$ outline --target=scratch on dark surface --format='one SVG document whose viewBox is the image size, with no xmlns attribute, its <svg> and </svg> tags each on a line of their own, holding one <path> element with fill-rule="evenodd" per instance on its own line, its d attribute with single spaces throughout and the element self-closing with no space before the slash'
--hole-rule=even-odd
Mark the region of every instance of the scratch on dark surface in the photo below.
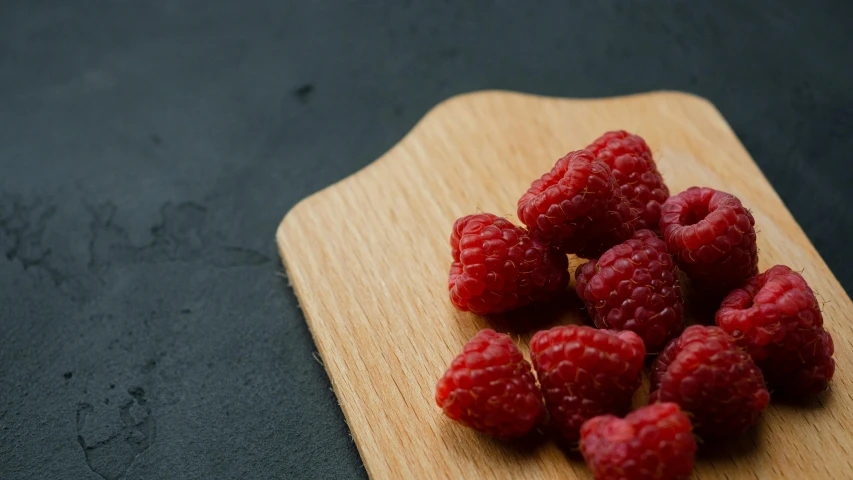
<svg viewBox="0 0 853 480">
<path fill-rule="evenodd" d="M 227 246 L 221 249 L 219 253 L 213 259 L 213 264 L 218 267 L 224 268 L 238 266 L 253 266 L 260 265 L 270 262 L 269 257 L 257 251 L 251 249 L 240 247 Z"/>
<path fill-rule="evenodd" d="M 56 213 L 57 206 L 42 199 L 36 199 L 29 203 L 25 202 L 18 196 L 3 194 L 0 198 L 0 244 L 4 251 L 6 260 L 20 262 L 26 272 L 32 269 L 39 269 L 47 273 L 54 285 L 59 286 L 66 280 L 66 276 L 51 260 L 51 249 L 45 245 L 43 238 L 47 224 Z"/>
<path fill-rule="evenodd" d="M 112 202 L 105 202 L 97 206 L 85 205 L 91 216 L 90 225 L 89 256 L 88 269 L 103 282 L 103 277 L 114 263 L 144 263 L 206 261 L 218 268 L 228 268 L 238 266 L 255 266 L 270 263 L 269 257 L 255 250 L 239 246 L 216 246 L 218 235 L 209 228 L 207 208 L 195 202 L 165 203 L 160 207 L 160 219 L 148 229 L 152 239 L 143 245 L 137 245 L 132 242 L 126 229 L 116 222 L 117 208 Z"/>
<path fill-rule="evenodd" d="M 163 261 L 188 261 L 200 258 L 204 248 L 209 241 L 207 229 L 207 209 L 198 203 L 190 202 L 183 202 L 177 205 L 167 202 L 161 206 L 160 211 L 161 220 L 149 230 L 153 238 L 148 244 L 138 248 L 138 261 L 149 263 Z"/>
<path fill-rule="evenodd" d="M 106 438 L 90 441 L 87 434 L 89 419 L 97 412 L 91 403 L 78 403 L 76 411 L 76 419 L 77 441 L 84 453 L 87 465 L 91 470 L 105 480 L 118 480 L 123 478 L 136 459 L 154 443 L 156 431 L 155 420 L 143 388 L 136 386 L 128 388 L 129 398 L 118 406 L 117 416 L 120 423 L 112 425 L 112 432 Z M 109 401 L 104 401 L 105 408 L 109 407 Z"/>
<path fill-rule="evenodd" d="M 89 258 L 87 265 L 90 272 L 96 276 L 99 280 L 103 281 L 102 276 L 107 272 L 114 261 L 132 260 L 134 255 L 132 245 L 126 230 L 113 222 L 118 208 L 111 202 L 105 202 L 95 207 L 84 203 L 91 216 L 90 225 L 90 239 L 88 244 Z"/>
<path fill-rule="evenodd" d="M 303 104 L 307 103 L 311 95 L 314 90 L 314 85 L 309 83 L 300 86 L 294 90 L 294 96 Z"/>
<path fill-rule="evenodd" d="M 142 366 L 141 372 L 144 374 L 148 374 L 152 372 L 156 368 L 157 362 L 155 359 L 149 359 L 143 367 Z"/>
</svg>

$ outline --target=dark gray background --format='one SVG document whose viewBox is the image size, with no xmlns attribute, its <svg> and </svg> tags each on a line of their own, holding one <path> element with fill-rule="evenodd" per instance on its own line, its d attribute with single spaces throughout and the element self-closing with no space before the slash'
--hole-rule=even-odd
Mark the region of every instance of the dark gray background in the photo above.
<svg viewBox="0 0 853 480">
<path fill-rule="evenodd" d="M 281 217 L 299 199 L 363 167 L 389 148 L 434 104 L 456 93 L 497 88 L 560 96 L 595 97 L 663 89 L 687 90 L 707 97 L 717 105 L 848 291 L 853 285 L 849 240 L 853 235 L 851 141 L 851 2 L 669 1 L 529 2 L 395 2 L 174 0 L 124 1 L 7 0 L 0 2 L 0 434 L 0 479 L 356 478 L 366 476 L 323 369 L 311 356 L 315 349 L 293 294 L 283 279 L 272 235 Z"/>
</svg>

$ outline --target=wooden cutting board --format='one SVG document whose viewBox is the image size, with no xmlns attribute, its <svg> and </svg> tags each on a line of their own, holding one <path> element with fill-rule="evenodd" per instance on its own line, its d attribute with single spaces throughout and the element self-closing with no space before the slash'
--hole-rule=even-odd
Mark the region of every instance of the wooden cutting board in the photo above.
<svg viewBox="0 0 853 480">
<path fill-rule="evenodd" d="M 835 339 L 837 371 L 830 390 L 805 405 L 773 403 L 765 412 L 762 423 L 751 432 L 721 446 L 703 448 L 693 478 L 853 478 L 853 304 L 719 112 L 705 99 L 683 93 L 663 92 L 595 100 L 558 99 L 489 90 L 455 97 L 436 106 L 391 150 L 365 169 L 299 203 L 287 214 L 276 233 L 280 253 L 368 473 L 374 479 L 425 478 L 591 478 L 579 454 L 558 449 L 553 442 L 537 438 L 524 445 L 504 445 L 445 419 L 434 402 L 434 384 L 466 341 L 483 327 L 511 333 L 527 356 L 527 344 L 534 331 L 560 323 L 582 323 L 584 314 L 573 291 L 557 304 L 488 318 L 456 311 L 448 300 L 449 236 L 455 218 L 482 210 L 515 219 L 516 201 L 529 185 L 568 151 L 582 148 L 606 130 L 625 129 L 645 137 L 673 194 L 697 184 L 735 193 L 755 215 L 762 270 L 781 262 L 801 271 L 823 301 L 826 326 Z M 634 401 L 643 405 L 648 390 L 647 382 Z M 512 327 L 520 321 L 533 322 L 533 328 Z"/>
</svg>

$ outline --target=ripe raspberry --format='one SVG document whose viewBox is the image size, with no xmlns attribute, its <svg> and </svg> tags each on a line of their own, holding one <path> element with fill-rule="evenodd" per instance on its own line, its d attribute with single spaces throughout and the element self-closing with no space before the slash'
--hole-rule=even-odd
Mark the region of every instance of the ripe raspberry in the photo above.
<svg viewBox="0 0 853 480">
<path fill-rule="evenodd" d="M 643 339 L 647 353 L 659 353 L 668 341 L 678 335 L 683 327 L 683 306 L 681 290 L 678 282 L 674 263 L 667 251 L 666 244 L 650 230 L 638 230 L 632 238 L 608 250 L 597 260 L 593 260 L 582 265 L 576 271 L 576 292 L 584 302 L 597 327 L 633 331 Z"/>
<path fill-rule="evenodd" d="M 568 262 L 566 255 L 550 248 L 507 220 L 491 214 L 474 214 L 456 220 L 450 240 L 453 260 L 450 270 L 448 286 L 452 302 L 460 310 L 483 314 L 501 312 L 535 302 L 541 302 L 553 299 L 564 291 L 569 283 Z"/>
<path fill-rule="evenodd" d="M 783 265 L 777 265 L 748 281 L 742 288 L 732 291 L 725 299 L 716 315 L 716 324 L 733 336 L 737 343 L 745 347 L 756 363 L 762 370 L 769 385 L 775 390 L 798 395 L 817 393 L 826 389 L 835 369 L 832 338 L 823 327 L 823 320 L 817 300 L 812 290 L 800 274 Z"/>
<path fill-rule="evenodd" d="M 587 421 L 582 425 L 580 448 L 596 480 L 679 480 L 688 478 L 692 470 L 696 445 L 689 419 L 675 403 L 658 403 L 641 408 L 629 414 L 623 420 L 611 415 L 598 416 Z"/>
<path fill-rule="evenodd" d="M 581 425 L 588 419 L 601 414 L 621 414 L 629 409 L 634 392 L 640 385 L 645 352 L 642 340 L 634 333 L 629 331 L 597 330 L 591 327 L 568 325 L 537 332 L 533 337 L 530 345 L 532 362 L 537 373 L 547 407 L 555 424 L 565 439 L 572 441 L 578 439 Z"/>
<path fill-rule="evenodd" d="M 629 200 L 634 208 L 639 211 L 638 228 L 657 230 L 661 214 L 661 205 L 669 196 L 669 191 L 652 157 L 651 151 L 642 137 L 623 131 L 612 131 L 604 134 L 586 148 L 598 159 L 602 160 L 610 167 L 620 194 Z"/>
<path fill-rule="evenodd" d="M 608 248 L 631 236 L 635 228 L 638 212 L 631 209 L 629 201 L 615 191 L 615 180 L 608 167 L 602 160 L 596 160 L 590 152 L 583 150 L 569 153 L 558 161 L 551 171 L 532 183 L 531 187 L 518 201 L 517 213 L 520 220 L 531 229 L 531 233 L 548 242 L 554 247 L 565 253 L 572 253 L 587 258 L 595 258 Z"/>
<path fill-rule="evenodd" d="M 732 338 L 720 328 L 696 325 L 686 328 L 680 337 L 670 342 L 652 365 L 650 402 L 677 402 L 683 410 L 692 414 L 695 431 L 701 436 L 712 438 L 740 433 L 756 423 L 769 401 L 769 395 L 761 372 L 746 352 L 739 349 Z"/>
<path fill-rule="evenodd" d="M 544 418 L 545 410 L 539 390 L 529 364 L 524 358 L 509 336 L 487 329 L 481 331 L 464 346 L 463 352 L 454 359 L 449 368 L 437 384 L 435 401 L 448 417 L 474 429 L 501 439 L 509 439 L 524 436 Z"/>
<path fill-rule="evenodd" d="M 757 273 L 757 248 L 753 217 L 737 198 L 730 194 L 703 187 L 693 187 L 667 199 L 662 208 L 660 228 L 670 252 L 676 259 L 678 265 L 699 289 L 704 289 L 709 297 L 719 296 L 717 300 Z"/>
</svg>

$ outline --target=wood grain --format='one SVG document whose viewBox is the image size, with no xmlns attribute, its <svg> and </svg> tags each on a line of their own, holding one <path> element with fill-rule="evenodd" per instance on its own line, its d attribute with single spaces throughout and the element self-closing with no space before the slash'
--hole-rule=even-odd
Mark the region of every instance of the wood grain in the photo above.
<svg viewBox="0 0 853 480">
<path fill-rule="evenodd" d="M 559 303 L 487 318 L 456 311 L 449 302 L 446 286 L 450 257 L 448 239 L 452 223 L 459 216 L 481 210 L 514 218 L 516 201 L 529 185 L 567 151 L 582 148 L 605 130 L 625 129 L 645 136 L 673 193 L 694 185 L 710 186 L 736 194 L 755 214 L 762 270 L 779 262 L 800 270 L 822 299 L 827 328 L 835 339 L 837 372 L 829 390 L 806 405 L 771 404 L 758 428 L 726 445 L 703 449 L 693 478 L 851 478 L 853 470 L 853 318 L 851 301 L 716 108 L 702 98 L 671 91 L 608 99 L 570 100 L 491 91 L 453 97 L 431 110 L 404 139 L 369 167 L 297 204 L 287 215 L 276 232 L 280 253 L 368 473 L 373 478 L 590 478 L 577 452 L 563 452 L 552 443 L 538 438 L 524 445 L 504 445 L 444 419 L 434 402 L 434 384 L 467 339 L 486 326 L 514 334 L 527 355 L 526 343 L 534 331 L 558 323 L 583 322 L 578 300 L 571 291 Z M 642 404 L 648 391 L 646 385 L 635 400 Z M 534 324 L 524 330 L 513 326 L 521 321 Z"/>
</svg>

